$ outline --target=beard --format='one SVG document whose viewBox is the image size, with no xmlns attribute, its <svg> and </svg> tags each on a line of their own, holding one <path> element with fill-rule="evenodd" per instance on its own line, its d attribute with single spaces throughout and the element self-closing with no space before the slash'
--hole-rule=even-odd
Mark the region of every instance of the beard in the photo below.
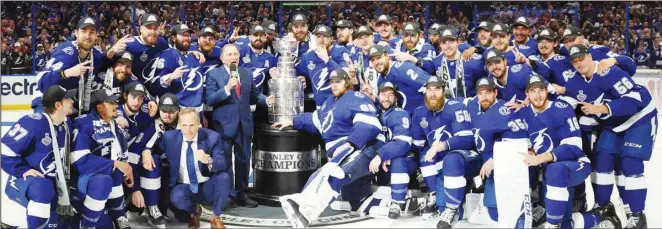
<svg viewBox="0 0 662 229">
<path fill-rule="evenodd" d="M 431 111 L 439 111 L 442 109 L 445 102 L 445 100 L 444 96 L 441 96 L 437 98 L 430 98 L 426 97 L 425 100 L 425 104 L 427 108 Z"/>
<path fill-rule="evenodd" d="M 263 49 L 264 47 L 264 43 L 260 40 L 256 40 L 251 42 L 251 46 L 255 49 Z"/>
<path fill-rule="evenodd" d="M 82 39 L 78 41 L 78 45 L 79 49 L 86 51 L 90 51 L 95 45 L 95 42 L 84 40 Z"/>
<path fill-rule="evenodd" d="M 493 102 L 492 102 L 488 100 L 482 100 L 480 101 L 479 101 L 481 109 L 483 110 L 481 111 L 486 111 L 489 107 L 493 105 Z"/>
<path fill-rule="evenodd" d="M 175 43 L 175 47 L 180 51 L 188 51 L 190 47 L 190 42 L 180 42 L 176 41 Z"/>
<path fill-rule="evenodd" d="M 306 32 L 298 32 L 294 34 L 296 39 L 296 40 L 300 42 L 305 41 L 307 34 Z"/>
<path fill-rule="evenodd" d="M 396 104 L 394 103 L 392 103 L 388 102 L 390 103 L 384 102 L 382 102 L 380 103 L 382 110 L 386 110 L 384 111 L 388 110 Z"/>
<path fill-rule="evenodd" d="M 200 45 L 200 50 L 204 53 L 211 53 L 213 49 L 213 47 L 215 46 L 210 43 L 204 45 Z"/>
</svg>

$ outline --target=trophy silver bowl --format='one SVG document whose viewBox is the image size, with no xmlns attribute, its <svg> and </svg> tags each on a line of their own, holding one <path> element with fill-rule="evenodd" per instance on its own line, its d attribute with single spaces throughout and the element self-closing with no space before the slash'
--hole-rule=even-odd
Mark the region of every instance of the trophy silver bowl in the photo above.
<svg viewBox="0 0 662 229">
<path fill-rule="evenodd" d="M 303 86 L 300 80 L 296 79 L 295 64 L 296 57 L 295 53 L 297 49 L 298 43 L 295 39 L 288 37 L 287 37 L 274 41 L 274 48 L 280 55 L 277 63 L 279 74 L 279 78 L 273 78 L 269 80 L 269 96 L 273 95 L 275 98 L 275 103 L 268 109 L 269 113 L 268 114 L 269 122 L 273 123 L 283 120 L 292 120 L 294 116 L 303 112 L 304 108 Z"/>
</svg>

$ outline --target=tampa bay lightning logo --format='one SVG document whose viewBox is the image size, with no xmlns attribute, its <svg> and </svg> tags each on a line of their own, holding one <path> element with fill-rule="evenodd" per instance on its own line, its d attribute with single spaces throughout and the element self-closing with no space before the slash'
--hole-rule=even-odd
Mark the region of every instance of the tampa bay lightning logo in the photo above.
<svg viewBox="0 0 662 229">
<path fill-rule="evenodd" d="M 324 117 L 321 124 L 322 129 L 321 131 L 322 133 L 326 133 L 331 128 L 333 124 L 334 118 L 333 111 L 334 113 L 335 107 L 328 112 L 321 115 Z"/>
<path fill-rule="evenodd" d="M 474 129 L 474 139 L 476 147 L 476 148 L 479 152 L 483 152 L 485 149 L 486 144 L 484 140 L 480 135 L 480 129 Z"/>
<path fill-rule="evenodd" d="M 253 68 L 252 71 L 253 82 L 254 82 L 256 88 L 260 88 L 264 82 L 265 78 L 265 73 L 266 68 Z"/>
<path fill-rule="evenodd" d="M 531 134 L 529 139 L 532 139 L 534 151 L 538 154 L 541 154 L 546 152 L 550 152 L 554 147 L 553 142 L 550 136 L 546 132 L 547 128 L 544 128 Z"/>
<path fill-rule="evenodd" d="M 55 177 L 55 170 L 56 166 L 55 164 L 53 151 L 51 151 L 40 161 L 39 166 L 41 171 L 44 175 L 52 177 Z M 60 155 L 65 155 L 65 151 L 64 149 L 60 149 Z"/>
<path fill-rule="evenodd" d="M 199 67 L 198 67 L 191 69 L 187 74 L 182 77 L 182 86 L 184 90 L 191 91 L 196 91 L 198 90 L 202 87 L 203 83 L 203 78 L 202 74 L 198 71 Z"/>
<path fill-rule="evenodd" d="M 427 137 L 428 141 L 428 142 L 432 143 L 438 141 L 444 141 L 451 138 L 452 134 L 447 130 L 444 128 L 446 128 L 445 124 L 444 126 L 442 126 L 429 133 Z"/>
<path fill-rule="evenodd" d="M 315 83 L 314 81 L 314 86 L 317 91 L 330 89 L 330 84 L 328 83 L 329 79 L 330 71 L 329 73 L 328 68 L 324 67 L 326 68 L 323 68 L 315 74 L 317 79 Z"/>
</svg>

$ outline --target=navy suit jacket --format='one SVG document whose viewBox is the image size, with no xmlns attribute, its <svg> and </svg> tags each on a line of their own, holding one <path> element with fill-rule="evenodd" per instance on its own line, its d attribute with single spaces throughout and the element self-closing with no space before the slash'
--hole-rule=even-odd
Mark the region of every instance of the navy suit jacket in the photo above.
<svg viewBox="0 0 662 229">
<path fill-rule="evenodd" d="M 230 78 L 230 74 L 223 65 L 209 72 L 206 78 L 205 100 L 207 105 L 214 108 L 212 118 L 215 125 L 213 125 L 223 138 L 234 138 L 238 130 L 240 124 L 244 135 L 252 135 L 254 123 L 250 106 L 258 103 L 266 105 L 265 97 L 256 89 L 251 72 L 245 68 L 238 67 L 238 71 L 241 85 L 241 99 L 237 96 L 234 88 L 230 90 L 230 94 L 226 94 L 225 87 Z"/>
<path fill-rule="evenodd" d="M 193 151 L 202 150 L 213 158 L 211 170 L 207 165 L 197 161 L 201 174 L 204 176 L 210 177 L 216 173 L 226 171 L 227 167 L 222 147 L 220 135 L 212 130 L 204 128 L 200 128 L 198 132 L 197 149 L 193 149 Z M 185 144 L 181 130 L 171 130 L 165 132 L 161 138 L 156 143 L 154 147 L 158 147 L 161 149 L 155 152 L 165 152 L 167 159 L 170 164 L 170 172 L 169 187 L 172 188 L 177 184 L 179 174 L 180 162 L 182 160 L 186 160 L 186 158 L 181 158 L 182 144 Z"/>
</svg>

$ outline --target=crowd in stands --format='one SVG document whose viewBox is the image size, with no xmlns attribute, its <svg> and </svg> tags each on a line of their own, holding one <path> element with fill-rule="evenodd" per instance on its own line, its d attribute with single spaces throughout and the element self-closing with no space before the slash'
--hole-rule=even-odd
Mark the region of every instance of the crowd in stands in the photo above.
<svg viewBox="0 0 662 229">
<path fill-rule="evenodd" d="M 476 11 L 480 20 L 511 22 L 518 16 L 527 15 L 533 26 L 532 34 L 542 27 L 549 27 L 560 34 L 569 25 L 578 25 L 591 43 L 607 46 L 616 54 L 629 54 L 639 65 L 653 67 L 658 59 L 662 59 L 662 1 L 642 2 L 631 3 L 629 27 L 625 23 L 625 2 L 538 2 L 423 2 L 413 1 L 391 2 L 374 1 L 346 2 L 330 2 L 332 9 L 331 20 L 348 19 L 358 26 L 362 24 L 374 25 L 378 13 L 391 15 L 394 23 L 394 33 L 399 34 L 404 23 L 416 21 L 426 28 L 426 5 L 429 6 L 429 22 L 450 25 L 458 29 L 461 38 L 473 44 L 473 28 L 479 22 L 474 20 Z M 72 39 L 72 29 L 82 14 L 93 17 L 99 22 L 97 47 L 103 51 L 109 49 L 115 41 L 127 34 L 133 34 L 134 26 L 145 13 L 154 13 L 166 22 L 164 31 L 169 31 L 172 26 L 184 19 L 195 32 L 207 25 L 214 25 L 223 38 L 234 32 L 231 27 L 237 28 L 238 35 L 247 34 L 249 28 L 265 19 L 277 21 L 278 2 L 112 2 L 37 2 L 9 1 L 3 3 L 1 15 L 2 51 L 2 74 L 21 74 L 32 73 L 44 66 L 52 50 L 60 43 Z M 304 6 L 284 6 L 282 21 L 286 22 L 293 12 L 308 12 L 310 25 L 328 24 L 328 4 L 311 4 Z M 36 4 L 35 25 L 35 44 L 33 44 L 32 4 Z M 194 43 L 197 39 L 197 33 L 192 36 Z M 36 69 L 33 69 L 33 58 L 36 63 Z M 34 59 L 31 51 L 36 48 Z M 630 29 L 626 39 L 626 28 Z M 625 49 L 628 42 L 630 50 Z"/>
</svg>

